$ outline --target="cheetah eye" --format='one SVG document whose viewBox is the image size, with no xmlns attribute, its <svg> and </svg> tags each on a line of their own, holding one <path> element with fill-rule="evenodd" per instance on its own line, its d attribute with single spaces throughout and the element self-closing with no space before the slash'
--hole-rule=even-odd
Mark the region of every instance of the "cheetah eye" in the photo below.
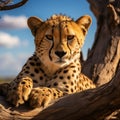
<svg viewBox="0 0 120 120">
<path fill-rule="evenodd" d="M 53 35 L 46 35 L 46 37 L 47 39 L 52 41 L 53 39 Z"/>
<path fill-rule="evenodd" d="M 68 35 L 67 38 L 68 41 L 74 39 L 74 35 Z"/>
</svg>

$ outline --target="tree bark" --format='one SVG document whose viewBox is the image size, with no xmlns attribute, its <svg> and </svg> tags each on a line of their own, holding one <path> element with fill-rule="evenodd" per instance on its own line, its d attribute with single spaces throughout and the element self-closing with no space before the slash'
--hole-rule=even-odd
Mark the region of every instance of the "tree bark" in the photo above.
<svg viewBox="0 0 120 120">
<path fill-rule="evenodd" d="M 0 2 L 0 11 L 7 10 L 9 10 L 17 8 L 22 6 L 29 0 L 23 0 L 15 4 L 9 5 L 8 4 L 12 1 L 10 0 L 6 0 L 2 2 Z"/>
<path fill-rule="evenodd" d="M 98 86 L 97 88 L 88 90 L 78 93 L 73 94 L 62 98 L 56 102 L 55 100 L 49 107 L 42 109 L 44 108 L 31 109 L 27 106 L 27 102 L 25 105 L 15 108 L 11 106 L 7 103 L 3 97 L 0 97 L 0 120 L 8 120 L 12 119 L 25 120 L 31 119 L 36 120 L 74 120 L 110 120 L 114 119 L 115 120 L 119 120 L 120 118 L 120 31 L 120 11 L 119 6 L 120 8 L 119 0 L 88 0 L 89 4 L 90 2 L 91 9 L 96 17 L 97 21 L 97 31 L 95 37 L 95 41 L 91 50 L 89 50 L 88 56 L 86 61 L 83 64 L 83 68 L 82 72 L 88 76 L 93 79 L 93 80 Z"/>
<path fill-rule="evenodd" d="M 91 50 L 89 50 L 88 56 L 86 61 L 84 62 L 82 72 L 87 76 L 90 78 L 99 86 L 106 83 L 110 81 L 116 73 L 116 71 L 118 67 L 118 63 L 120 59 L 120 26 L 120 11 L 119 6 L 120 8 L 119 0 L 114 1 L 112 0 L 114 2 L 108 2 L 111 0 L 88 0 L 89 4 L 90 2 L 91 9 L 96 17 L 97 21 L 97 31 L 95 36 L 95 40 Z"/>
</svg>

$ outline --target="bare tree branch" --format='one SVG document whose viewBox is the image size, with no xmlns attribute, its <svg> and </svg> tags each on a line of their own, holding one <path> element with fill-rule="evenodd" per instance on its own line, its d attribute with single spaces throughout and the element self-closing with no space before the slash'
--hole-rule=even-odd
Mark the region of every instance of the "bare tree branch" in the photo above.
<svg viewBox="0 0 120 120">
<path fill-rule="evenodd" d="M 23 0 L 20 2 L 12 5 L 8 5 L 11 0 L 6 0 L 5 2 L 1 3 L 0 4 L 0 11 L 7 10 L 9 10 L 17 8 L 22 6 L 29 0 Z M 6 4 L 7 4 L 7 5 L 6 6 Z"/>
<path fill-rule="evenodd" d="M 5 6 L 9 4 L 10 2 L 11 4 L 11 0 L 4 0 L 6 1 L 0 0 L 0 8 Z"/>
</svg>

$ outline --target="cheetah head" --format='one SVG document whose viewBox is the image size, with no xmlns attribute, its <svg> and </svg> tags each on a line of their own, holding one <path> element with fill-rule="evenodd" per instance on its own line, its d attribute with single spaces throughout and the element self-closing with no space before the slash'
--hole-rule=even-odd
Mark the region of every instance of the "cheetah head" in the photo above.
<svg viewBox="0 0 120 120">
<path fill-rule="evenodd" d="M 35 52 L 38 57 L 43 64 L 48 66 L 51 65 L 55 66 L 62 67 L 69 64 L 80 57 L 80 50 L 84 42 L 85 37 L 92 20 L 91 20 L 90 16 L 86 15 L 81 17 L 75 21 L 68 17 L 63 15 L 53 15 L 52 17 L 45 21 L 43 21 L 40 19 L 36 17 L 30 17 L 28 20 L 28 25 L 31 30 L 31 31 L 35 38 Z"/>
</svg>

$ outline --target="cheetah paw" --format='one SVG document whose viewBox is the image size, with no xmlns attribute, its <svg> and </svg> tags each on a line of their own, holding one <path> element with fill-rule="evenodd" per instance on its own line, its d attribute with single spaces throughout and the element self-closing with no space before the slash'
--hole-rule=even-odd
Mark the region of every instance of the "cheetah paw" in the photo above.
<svg viewBox="0 0 120 120">
<path fill-rule="evenodd" d="M 52 99 L 52 95 L 50 89 L 46 87 L 42 87 L 44 88 L 33 88 L 29 97 L 29 101 L 30 105 L 32 108 L 41 107 L 45 107 L 49 104 Z"/>
<path fill-rule="evenodd" d="M 16 85 L 13 89 L 11 85 L 11 89 L 8 91 L 7 100 L 8 101 L 17 107 L 21 104 L 25 103 L 25 101 L 27 101 L 31 91 L 33 87 L 33 83 L 32 79 L 28 77 L 26 77 L 22 78 L 22 80 L 17 84 L 19 85 Z"/>
</svg>

